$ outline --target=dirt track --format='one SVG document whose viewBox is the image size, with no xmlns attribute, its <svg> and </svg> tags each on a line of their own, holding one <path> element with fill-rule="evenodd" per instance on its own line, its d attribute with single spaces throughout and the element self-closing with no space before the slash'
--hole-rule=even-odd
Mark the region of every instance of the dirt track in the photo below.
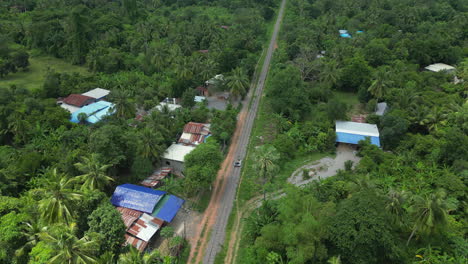
<svg viewBox="0 0 468 264">
<path fill-rule="evenodd" d="M 257 82 L 256 89 L 251 89 L 243 103 L 243 107 L 239 115 L 237 125 L 228 154 L 221 167 L 217 175 L 214 186 L 214 190 L 209 204 L 203 215 L 202 221 L 198 226 L 194 238 L 190 241 L 192 246 L 189 258 L 188 263 L 200 263 L 203 259 L 203 263 L 214 263 L 215 257 L 224 242 L 226 225 L 233 206 L 236 191 L 240 176 L 240 169 L 233 167 L 233 163 L 238 157 L 244 160 L 253 124 L 258 108 L 264 85 L 268 72 L 284 11 L 286 0 L 282 0 L 281 5 L 262 69 Z M 249 102 L 252 97 L 252 103 L 249 110 Z"/>
</svg>

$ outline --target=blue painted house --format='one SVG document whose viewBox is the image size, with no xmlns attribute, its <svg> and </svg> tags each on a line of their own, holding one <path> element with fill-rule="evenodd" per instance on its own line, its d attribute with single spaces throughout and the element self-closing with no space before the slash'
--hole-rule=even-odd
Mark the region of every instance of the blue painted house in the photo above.
<svg viewBox="0 0 468 264">
<path fill-rule="evenodd" d="M 336 121 L 336 142 L 341 143 L 358 144 L 358 142 L 367 138 L 370 138 L 371 143 L 380 147 L 380 143 L 379 132 L 376 124 L 371 124 L 363 123 L 344 121 Z"/>
</svg>

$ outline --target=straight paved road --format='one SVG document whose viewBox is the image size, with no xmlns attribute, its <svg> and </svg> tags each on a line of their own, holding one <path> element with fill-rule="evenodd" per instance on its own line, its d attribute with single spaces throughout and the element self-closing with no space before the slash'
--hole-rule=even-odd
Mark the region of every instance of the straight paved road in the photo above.
<svg viewBox="0 0 468 264">
<path fill-rule="evenodd" d="M 249 111 L 249 101 L 252 95 L 252 91 L 250 92 L 245 101 L 241 112 L 247 113 L 239 135 L 235 140 L 238 141 L 232 143 L 235 147 L 230 150 L 231 154 L 231 159 L 233 155 L 235 159 L 240 158 L 243 160 L 246 154 L 248 144 L 254 121 L 257 114 L 258 106 L 263 93 L 263 89 L 275 48 L 277 38 L 286 5 L 286 0 L 282 0 L 281 5 L 265 59 L 256 87 L 254 91 L 254 97 Z M 211 230 L 211 237 L 204 251 L 203 263 L 214 263 L 215 256 L 221 249 L 226 233 L 226 227 L 232 208 L 240 175 L 240 168 L 226 169 L 224 180 L 227 182 L 222 185 L 218 208 L 213 212 L 216 216 L 216 221 Z M 210 233 L 208 227 L 205 233 Z M 232 167 L 232 163 L 227 165 Z"/>
</svg>

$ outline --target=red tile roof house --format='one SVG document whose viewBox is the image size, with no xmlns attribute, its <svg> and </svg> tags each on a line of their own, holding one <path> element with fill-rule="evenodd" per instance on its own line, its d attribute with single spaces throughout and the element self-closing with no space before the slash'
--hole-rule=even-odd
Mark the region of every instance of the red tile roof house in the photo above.
<svg viewBox="0 0 468 264">
<path fill-rule="evenodd" d="M 197 145 L 204 142 L 205 138 L 210 134 L 210 124 L 197 123 L 193 122 L 188 122 L 184 127 L 183 132 L 179 140 L 179 143 L 196 146 Z"/>
<path fill-rule="evenodd" d="M 70 95 L 62 100 L 60 106 L 65 109 L 72 113 L 84 106 L 94 103 L 96 100 L 95 98 L 79 94 L 70 94 Z"/>
</svg>

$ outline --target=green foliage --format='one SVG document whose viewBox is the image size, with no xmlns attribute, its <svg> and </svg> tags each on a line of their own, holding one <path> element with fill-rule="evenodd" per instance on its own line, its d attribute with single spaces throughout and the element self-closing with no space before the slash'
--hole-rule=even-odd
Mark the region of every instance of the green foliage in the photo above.
<svg viewBox="0 0 468 264">
<path fill-rule="evenodd" d="M 47 263 L 53 256 L 53 250 L 46 242 L 42 241 L 40 241 L 31 251 L 29 254 L 29 262 L 27 263 L 34 264 L 40 264 Z"/>
<path fill-rule="evenodd" d="M 304 84 L 300 76 L 300 72 L 293 66 L 287 66 L 272 73 L 272 78 L 269 84 L 270 86 L 267 92 L 267 97 L 269 98 L 271 106 L 276 113 L 280 113 L 293 120 L 300 120 L 307 114 L 310 104 L 308 100 L 307 92 Z"/>
<path fill-rule="evenodd" d="M 223 158 L 221 153 L 219 144 L 215 141 L 209 141 L 209 142 L 202 144 L 185 156 L 185 173 L 186 177 L 184 183 L 184 191 L 189 195 L 194 195 L 197 191 L 209 189 L 212 183 L 215 178 L 221 162 Z"/>
<path fill-rule="evenodd" d="M 397 247 L 397 242 L 392 230 L 392 226 L 389 222 L 389 217 L 387 213 L 384 209 L 383 201 L 371 191 L 364 191 L 353 196 L 349 199 L 342 202 L 339 206 L 336 214 L 330 222 L 331 227 L 331 240 L 338 250 L 344 261 L 352 261 L 352 263 L 381 263 L 389 261 L 397 261 L 400 257 L 401 253 Z"/>
<path fill-rule="evenodd" d="M 161 236 L 164 238 L 170 238 L 174 236 L 174 228 L 172 227 L 167 226 L 165 227 L 161 230 Z"/>
<path fill-rule="evenodd" d="M 7 214 L 0 217 L 0 231 L 2 235 L 0 237 L 0 261 L 3 263 L 7 263 L 11 260 L 14 255 L 15 250 L 21 247 L 22 243 L 24 243 L 24 239 L 23 234 L 21 231 L 21 226 L 23 221 L 26 221 L 27 215 L 23 213 L 19 214 L 15 212 L 12 212 Z"/>
<path fill-rule="evenodd" d="M 310 261 L 321 261 L 326 259 L 328 254 L 326 249 L 325 242 L 329 234 L 326 228 L 328 219 L 334 211 L 334 204 L 322 204 L 316 201 L 313 195 L 304 193 L 299 189 L 295 188 L 287 189 L 287 195 L 282 199 L 277 208 L 277 216 L 273 215 L 264 209 L 262 213 L 266 217 L 270 214 L 270 219 L 255 225 L 260 228 L 260 235 L 255 241 L 255 245 L 256 263 L 264 263 L 272 251 L 278 254 L 289 263 L 306 263 Z M 248 221 L 253 225 L 253 221 L 260 216 L 255 218 L 251 217 Z"/>
<path fill-rule="evenodd" d="M 88 234 L 90 237 L 92 232 L 99 234 L 100 252 L 103 253 L 107 251 L 118 253 L 122 244 L 124 243 L 124 236 L 126 228 L 122 220 L 121 214 L 115 208 L 115 207 L 108 202 L 103 202 L 100 206 L 89 215 L 88 219 L 88 223 L 89 227 Z"/>
</svg>

